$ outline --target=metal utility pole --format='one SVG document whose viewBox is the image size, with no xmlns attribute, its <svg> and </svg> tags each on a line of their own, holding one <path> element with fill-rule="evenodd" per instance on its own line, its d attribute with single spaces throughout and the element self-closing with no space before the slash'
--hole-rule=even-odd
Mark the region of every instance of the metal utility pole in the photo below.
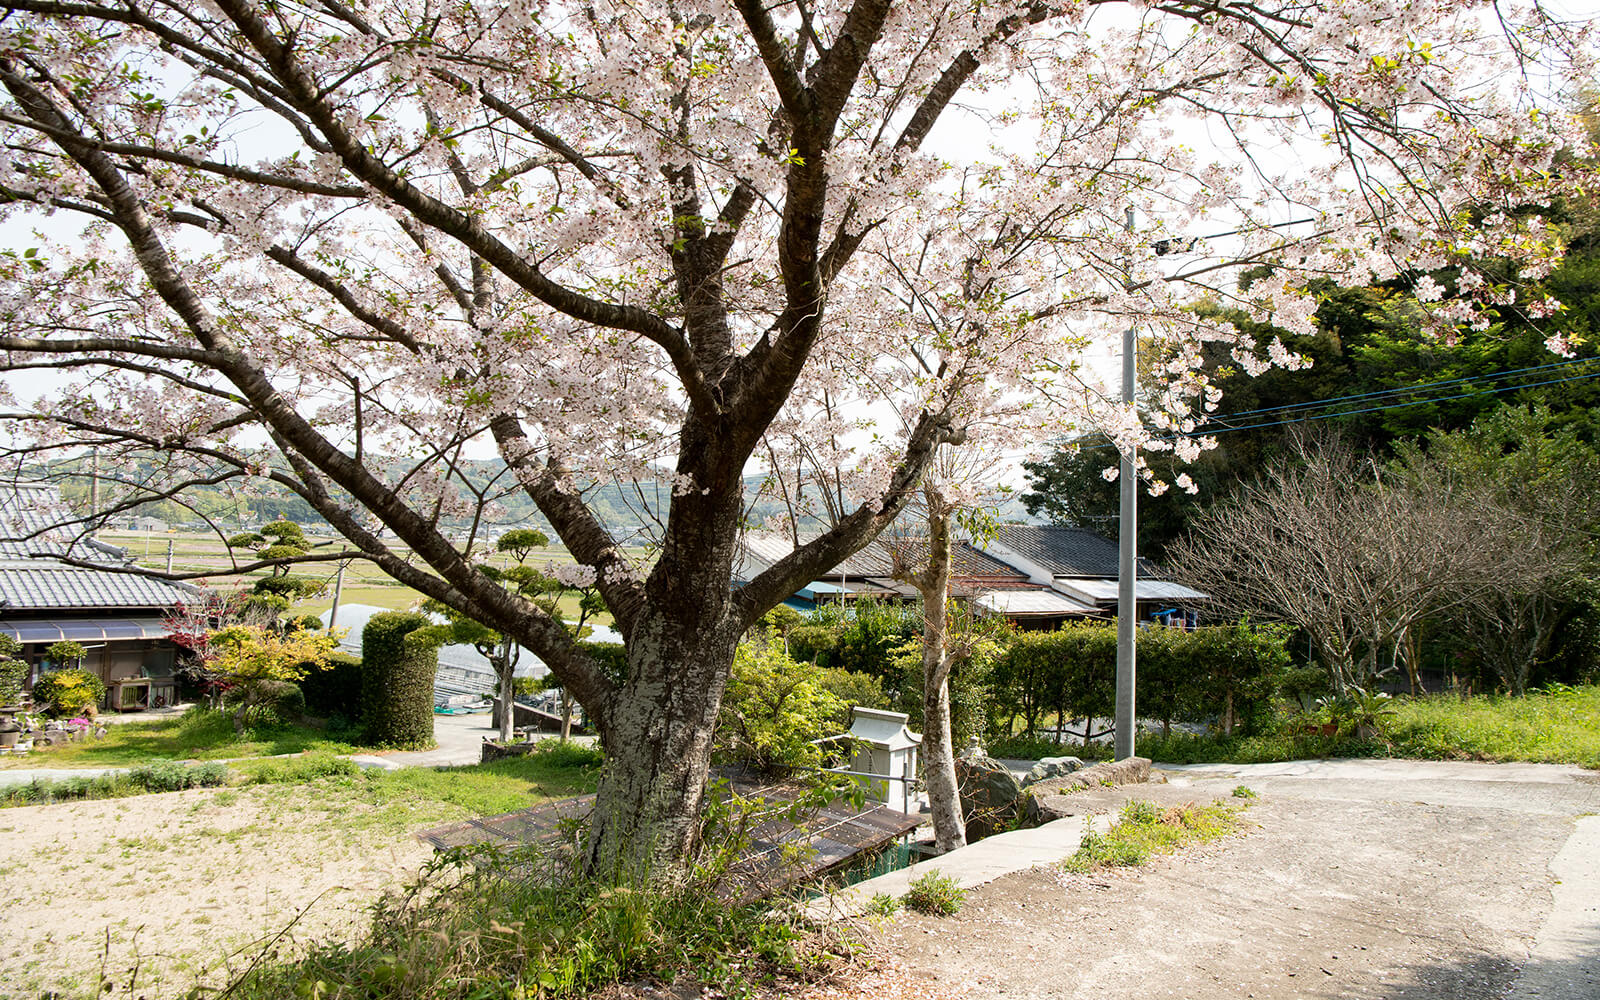
<svg viewBox="0 0 1600 1000">
<path fill-rule="evenodd" d="M 348 559 L 339 563 L 328 625 L 330 632 L 336 625 L 337 614 L 342 594 L 345 571 L 348 564 Z"/>
<path fill-rule="evenodd" d="M 166 573 L 172 574 L 174 551 L 174 540 L 169 538 L 166 556 Z"/>
<path fill-rule="evenodd" d="M 1137 479 L 1134 449 L 1130 447 L 1121 453 L 1119 464 L 1120 499 L 1119 518 L 1119 566 L 1117 659 L 1114 719 L 1114 758 L 1120 761 L 1135 754 L 1136 719 L 1135 698 L 1136 594 Z M 1136 330 L 1132 324 L 1123 332 L 1121 402 L 1131 407 L 1135 399 L 1136 365 Z M 1126 229 L 1133 231 L 1134 213 L 1130 206 L 1126 215 Z"/>
</svg>

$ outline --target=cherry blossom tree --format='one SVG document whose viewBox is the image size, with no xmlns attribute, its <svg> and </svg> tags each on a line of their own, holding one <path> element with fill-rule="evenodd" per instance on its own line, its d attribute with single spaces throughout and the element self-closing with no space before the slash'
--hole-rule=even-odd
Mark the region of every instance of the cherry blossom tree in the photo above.
<svg viewBox="0 0 1600 1000">
<path fill-rule="evenodd" d="M 688 870 L 715 720 L 737 641 L 762 612 L 875 536 L 910 499 L 935 448 L 965 436 L 974 413 L 995 436 L 1096 423 L 1124 446 L 1203 448 L 1151 432 L 1194 430 L 1208 400 L 1198 345 L 1232 337 L 1241 365 L 1293 363 L 1280 344 L 1252 344 L 1186 308 L 1204 295 L 1289 329 L 1308 329 L 1310 278 L 1359 283 L 1499 254 L 1507 269 L 1422 289 L 1444 325 L 1478 322 L 1475 302 L 1508 303 L 1559 249 L 1559 236 L 1523 207 L 1572 182 L 1555 159 L 1580 133 L 1534 100 L 1539 81 L 1587 72 L 1588 29 L 1481 0 L 1022 2 L 953 5 L 905 0 L 452 4 L 318 0 L 6 0 L 0 34 L 5 355 L 16 467 L 98 449 L 109 508 L 180 495 L 192 483 L 290 488 L 335 527 L 360 559 L 538 653 L 587 710 L 609 750 L 587 843 L 593 869 L 668 880 Z M 445 524 L 480 517 L 512 489 L 531 498 L 604 600 L 627 644 L 626 671 L 607 672 L 546 611 L 486 573 Z M 729 588 L 750 466 L 792 440 L 813 441 L 836 478 L 837 522 L 737 591 Z M 1083 358 L 1132 321 L 1169 345 L 1168 386 L 1140 412 L 1102 401 Z M 651 567 L 635 565 L 584 500 L 595 483 L 665 479 L 673 492 Z M 492 452 L 507 472 L 486 482 L 469 464 Z M 1217 155 L 1182 137 L 1202 128 L 1226 140 Z M 1243 291 L 1228 275 L 1248 264 L 1272 266 Z M 1240 234 L 1209 246 L 1214 219 Z M 1150 223 L 1125 229 L 1128 206 Z"/>
</svg>

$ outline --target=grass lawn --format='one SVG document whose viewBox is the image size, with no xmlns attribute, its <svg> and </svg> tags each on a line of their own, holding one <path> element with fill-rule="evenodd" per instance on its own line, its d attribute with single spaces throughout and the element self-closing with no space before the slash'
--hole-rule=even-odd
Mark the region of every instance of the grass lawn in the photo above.
<svg viewBox="0 0 1600 1000">
<path fill-rule="evenodd" d="M 244 739 L 238 737 L 227 714 L 192 711 L 180 717 L 109 725 L 104 739 L 67 744 L 22 755 L 10 754 L 0 757 L 0 769 L 25 768 L 131 767 L 156 759 L 202 760 L 259 757 L 314 751 L 333 753 L 353 753 L 357 747 L 330 737 L 326 731 L 306 726 L 285 726 L 246 731 Z"/>
<path fill-rule="evenodd" d="M 399 890 L 434 853 L 411 835 L 420 830 L 478 815 L 504 812 L 593 789 L 593 752 L 570 747 L 437 774 L 421 769 L 332 775 L 296 783 L 254 784 L 0 810 L 0 834 L 8 848 L 0 863 L 0 896 L 27 906 L 29 919 L 12 921 L 0 939 L 0 997 L 95 996 L 102 970 L 131 996 L 184 996 L 199 981 L 219 986 L 231 980 L 269 936 L 297 921 L 289 938 L 273 944 L 286 955 L 312 940 L 345 940 L 368 925 L 373 902 L 386 891 Z M 340 760 L 316 754 L 297 762 Z"/>
<path fill-rule="evenodd" d="M 1359 741 L 1347 728 L 1331 738 L 1295 732 L 1289 721 L 1281 718 L 1275 728 L 1254 736 L 1175 735 L 1167 739 L 1141 732 L 1136 753 L 1156 761 L 1170 763 L 1263 763 L 1324 757 L 1377 757 L 1504 762 L 1564 763 L 1600 770 L 1600 684 L 1537 691 L 1520 698 L 1492 695 L 1464 699 L 1450 695 L 1396 698 L 1383 721 L 1380 738 Z M 1076 741 L 1058 745 L 1046 739 L 991 740 L 990 751 L 998 756 L 1029 758 L 1067 754 L 1089 759 L 1108 759 L 1112 750 L 1109 742 L 1086 748 Z"/>
<path fill-rule="evenodd" d="M 378 807 L 399 803 L 437 803 L 459 807 L 479 816 L 501 814 L 546 801 L 594 791 L 599 768 L 597 753 L 578 748 L 576 753 L 550 752 L 500 760 L 485 764 L 443 768 L 407 768 L 385 772 L 368 770 L 349 779 L 367 801 Z"/>
<path fill-rule="evenodd" d="M 1325 756 L 1564 763 L 1600 770 L 1600 684 L 1577 687 L 1559 687 L 1518 698 L 1489 695 L 1463 699 L 1449 695 L 1395 698 L 1392 713 L 1382 720 L 1382 736 L 1372 740 L 1357 740 L 1347 732 L 1328 738 L 1293 734 L 1286 728 L 1259 736 L 1140 738 L 1137 753 L 1169 763 L 1235 762 L 1242 763 L 1271 762 Z"/>
</svg>

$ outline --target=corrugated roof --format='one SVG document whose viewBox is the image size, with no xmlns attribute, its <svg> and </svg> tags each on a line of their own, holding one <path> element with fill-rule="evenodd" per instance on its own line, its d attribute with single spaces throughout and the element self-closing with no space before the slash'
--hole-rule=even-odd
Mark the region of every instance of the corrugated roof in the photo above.
<svg viewBox="0 0 1600 1000">
<path fill-rule="evenodd" d="M 1076 615 L 1100 615 L 1100 609 L 1062 594 L 1045 590 L 1002 590 L 983 593 L 975 597 L 975 603 L 991 612 L 1014 617 Z"/>
<path fill-rule="evenodd" d="M 52 644 L 58 641 L 100 642 L 114 640 L 150 640 L 167 638 L 171 633 L 162 618 L 110 618 L 94 617 L 82 619 L 61 618 L 49 619 L 13 619 L 0 621 L 0 633 L 12 635 L 24 644 Z"/>
<path fill-rule="evenodd" d="M 1135 582 L 1135 599 L 1141 601 L 1157 600 L 1172 601 L 1204 600 L 1210 598 L 1207 594 L 1174 582 L 1139 578 Z M 1116 601 L 1119 585 L 1116 579 L 1098 579 L 1064 578 L 1056 581 L 1058 587 L 1068 590 L 1075 596 L 1098 602 Z"/>
</svg>

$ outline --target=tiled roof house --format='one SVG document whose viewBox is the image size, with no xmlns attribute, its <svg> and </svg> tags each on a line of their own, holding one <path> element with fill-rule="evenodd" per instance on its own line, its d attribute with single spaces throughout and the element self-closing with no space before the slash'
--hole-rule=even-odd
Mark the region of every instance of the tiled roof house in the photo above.
<svg viewBox="0 0 1600 1000">
<path fill-rule="evenodd" d="M 999 526 L 993 538 L 980 544 L 960 543 L 952 553 L 951 594 L 1026 627 L 1053 627 L 1068 619 L 1114 616 L 1117 597 L 1118 553 L 1115 543 L 1080 528 L 1007 524 Z M 915 598 L 915 588 L 893 578 L 895 554 L 903 554 L 905 563 L 916 564 L 926 543 L 918 538 L 881 539 L 797 592 L 785 603 L 805 611 L 822 601 L 857 599 L 870 596 L 894 600 Z M 1159 565 L 1141 559 L 1135 594 L 1141 617 L 1166 612 L 1185 616 L 1185 610 L 1208 595 L 1166 579 Z M 773 533 L 751 533 L 746 537 L 735 578 L 745 583 L 792 550 L 791 539 Z"/>
<path fill-rule="evenodd" d="M 41 671 L 55 668 L 43 651 L 60 640 L 75 640 L 90 651 L 83 665 L 107 681 L 109 707 L 137 708 L 170 701 L 174 697 L 173 680 L 174 648 L 161 621 L 169 609 L 200 594 L 198 588 L 124 572 L 133 564 L 124 550 L 77 534 L 62 526 L 73 519 L 54 484 L 21 483 L 0 484 L 0 630 L 23 642 L 22 657 L 34 667 L 29 682 Z"/>
</svg>

